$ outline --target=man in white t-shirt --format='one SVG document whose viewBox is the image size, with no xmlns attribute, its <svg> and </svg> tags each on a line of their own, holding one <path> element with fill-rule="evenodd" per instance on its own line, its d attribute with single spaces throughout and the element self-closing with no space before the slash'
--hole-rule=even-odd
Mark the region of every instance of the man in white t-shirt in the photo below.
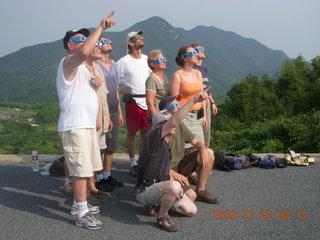
<svg viewBox="0 0 320 240">
<path fill-rule="evenodd" d="M 128 54 L 122 58 L 116 63 L 117 69 L 121 84 L 125 86 L 125 93 L 131 93 L 134 95 L 145 95 L 145 82 L 152 70 L 148 67 L 147 60 L 147 56 L 141 53 L 141 51 L 144 45 L 143 31 L 138 31 L 136 32 L 131 32 L 127 35 L 126 42 L 127 42 Z M 140 130 L 140 150 L 145 136 L 149 128 L 148 124 L 146 98 L 141 96 L 139 97 L 133 97 L 132 101 L 126 103 L 125 108 L 126 113 L 127 135 L 127 150 L 131 161 L 130 166 L 131 166 L 130 171 L 132 175 L 136 176 L 137 172 L 137 163 L 135 159 L 134 141 L 136 133 Z"/>
<path fill-rule="evenodd" d="M 94 218 L 91 214 L 98 213 L 100 209 L 87 204 L 87 188 L 89 178 L 93 176 L 93 171 L 98 171 L 102 169 L 102 164 L 96 130 L 96 125 L 98 106 L 98 100 L 95 87 L 102 80 L 95 77 L 92 78 L 89 70 L 84 63 L 87 58 L 92 52 L 96 45 L 102 32 L 106 29 L 112 27 L 115 23 L 112 19 L 113 11 L 108 17 L 103 19 L 91 36 L 88 29 L 72 30 L 68 31 L 63 39 L 64 47 L 69 54 L 61 60 L 58 68 L 56 81 L 59 100 L 60 114 L 58 125 L 58 130 L 63 146 L 65 158 L 71 176 L 73 180 L 74 204 L 77 211 L 75 225 L 92 230 L 101 229 L 104 223 Z"/>
</svg>

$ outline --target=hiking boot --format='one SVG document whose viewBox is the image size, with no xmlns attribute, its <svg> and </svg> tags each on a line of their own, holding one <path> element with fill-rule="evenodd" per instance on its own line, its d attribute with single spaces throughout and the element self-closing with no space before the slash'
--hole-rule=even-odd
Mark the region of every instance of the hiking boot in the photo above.
<svg viewBox="0 0 320 240">
<path fill-rule="evenodd" d="M 75 225 L 81 227 L 91 230 L 97 230 L 102 228 L 103 227 L 103 223 L 95 218 L 88 212 L 86 215 L 80 218 L 78 217 L 76 217 Z"/>
<path fill-rule="evenodd" d="M 152 217 L 156 215 L 156 207 L 154 206 L 149 205 L 145 205 L 144 208 L 146 209 L 146 213 L 148 217 L 149 216 Z"/>
<path fill-rule="evenodd" d="M 138 169 L 136 164 L 134 167 L 133 165 L 130 169 L 130 174 L 134 177 L 136 177 L 138 174 Z"/>
<path fill-rule="evenodd" d="M 179 230 L 179 226 L 174 223 L 169 216 L 170 215 L 168 215 L 161 217 L 157 217 L 157 225 L 164 230 L 170 232 L 175 232 Z"/>
<path fill-rule="evenodd" d="M 113 177 L 111 176 L 110 175 L 106 181 L 106 184 L 111 186 L 113 187 L 117 187 L 115 186 L 119 187 L 123 187 L 123 182 L 118 181 Z"/>
<path fill-rule="evenodd" d="M 198 185 L 198 174 L 192 174 L 194 175 L 190 175 L 188 178 L 189 183 L 192 185 Z"/>
<path fill-rule="evenodd" d="M 97 205 L 101 204 L 101 201 L 91 195 L 88 195 L 87 200 L 88 203 L 92 205 Z"/>
<path fill-rule="evenodd" d="M 111 197 L 111 194 L 110 193 L 99 190 L 97 191 L 99 192 L 94 192 L 90 191 L 90 195 L 92 195 L 94 197 L 98 198 L 102 198 Z"/>
<path fill-rule="evenodd" d="M 114 187 L 108 184 L 107 185 L 107 180 L 103 179 L 101 180 L 100 181 L 95 183 L 96 188 L 100 190 L 101 191 L 106 192 L 110 192 L 114 190 Z"/>
<path fill-rule="evenodd" d="M 89 212 L 94 215 L 95 214 L 101 213 L 99 212 L 101 211 L 99 206 L 94 206 L 88 203 L 87 205 L 88 205 Z M 77 212 L 76 204 L 73 204 L 71 210 L 70 214 L 73 215 L 77 215 L 78 211 Z"/>
<path fill-rule="evenodd" d="M 63 193 L 70 196 L 73 196 L 73 190 L 72 183 L 68 183 L 70 184 L 65 184 L 63 187 Z"/>
<path fill-rule="evenodd" d="M 213 197 L 210 193 L 205 190 L 203 190 L 199 192 L 197 190 L 196 192 L 197 196 L 196 201 L 202 201 L 207 203 L 216 204 L 219 202 L 219 198 L 215 197 Z"/>
</svg>

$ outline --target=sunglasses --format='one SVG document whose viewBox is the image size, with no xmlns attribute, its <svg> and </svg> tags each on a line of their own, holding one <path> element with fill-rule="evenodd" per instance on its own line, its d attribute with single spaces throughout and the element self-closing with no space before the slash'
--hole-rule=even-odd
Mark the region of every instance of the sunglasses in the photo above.
<svg viewBox="0 0 320 240">
<path fill-rule="evenodd" d="M 134 36 L 129 39 L 129 42 L 134 42 L 140 39 L 144 39 L 142 35 L 137 34 L 137 35 Z"/>
<path fill-rule="evenodd" d="M 159 64 L 157 63 L 167 62 L 167 58 L 165 57 L 161 58 L 159 58 L 152 61 L 152 63 Z"/>
<path fill-rule="evenodd" d="M 199 47 L 194 50 L 199 53 L 201 52 L 204 52 L 205 50 L 205 48 L 203 47 Z"/>
<path fill-rule="evenodd" d="M 180 104 L 181 103 L 177 102 L 164 108 L 165 109 L 169 110 L 173 110 L 181 106 L 180 105 Z"/>
<path fill-rule="evenodd" d="M 103 45 L 108 43 L 112 44 L 112 40 L 108 39 L 104 39 L 99 42 L 100 46 L 104 46 Z"/>
<path fill-rule="evenodd" d="M 197 56 L 198 54 L 198 52 L 194 50 L 195 51 L 188 52 L 181 55 L 181 58 L 188 57 Z"/>
<path fill-rule="evenodd" d="M 72 41 L 79 43 L 80 42 L 84 42 L 88 39 L 86 37 L 82 36 L 77 36 L 75 37 L 71 37 L 69 40 L 69 42 Z"/>
</svg>

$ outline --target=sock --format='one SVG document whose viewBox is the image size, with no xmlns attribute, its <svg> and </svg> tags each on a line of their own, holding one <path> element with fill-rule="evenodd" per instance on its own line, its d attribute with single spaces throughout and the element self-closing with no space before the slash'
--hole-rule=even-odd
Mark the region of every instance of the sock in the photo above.
<svg viewBox="0 0 320 240">
<path fill-rule="evenodd" d="M 109 177 L 110 175 L 111 177 L 111 171 L 106 172 L 108 171 L 103 171 L 103 178 L 107 180 Z"/>
<path fill-rule="evenodd" d="M 65 185 L 70 184 L 73 182 L 72 178 L 70 177 L 65 177 Z"/>
<path fill-rule="evenodd" d="M 137 164 L 136 160 L 134 158 L 130 158 L 131 163 L 130 164 L 131 167 L 138 165 Z"/>
<path fill-rule="evenodd" d="M 96 174 L 95 179 L 96 177 L 96 182 L 98 182 L 103 179 L 103 174 Z"/>
<path fill-rule="evenodd" d="M 75 204 L 78 211 L 77 216 L 81 218 L 82 217 L 87 213 L 89 212 L 89 211 L 88 207 L 87 202 L 76 202 Z"/>
</svg>

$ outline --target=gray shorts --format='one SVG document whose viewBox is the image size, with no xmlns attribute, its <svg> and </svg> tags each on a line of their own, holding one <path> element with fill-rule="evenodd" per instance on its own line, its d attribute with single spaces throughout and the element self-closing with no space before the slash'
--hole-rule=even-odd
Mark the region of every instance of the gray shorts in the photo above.
<svg viewBox="0 0 320 240">
<path fill-rule="evenodd" d="M 113 124 L 113 127 L 111 132 L 106 133 L 106 143 L 107 147 L 106 150 L 109 151 L 114 152 L 117 150 L 118 146 L 118 127 L 119 117 L 118 112 L 114 113 L 110 113 L 110 118 Z"/>
<path fill-rule="evenodd" d="M 160 205 L 161 197 L 161 186 L 162 182 L 158 182 L 160 183 L 156 183 L 148 187 L 146 187 L 144 191 L 140 193 L 136 193 L 136 197 L 137 201 L 146 206 L 153 206 Z M 172 206 L 172 208 L 177 208 L 188 199 L 189 199 L 184 193 L 182 199 L 176 200 Z"/>
</svg>

